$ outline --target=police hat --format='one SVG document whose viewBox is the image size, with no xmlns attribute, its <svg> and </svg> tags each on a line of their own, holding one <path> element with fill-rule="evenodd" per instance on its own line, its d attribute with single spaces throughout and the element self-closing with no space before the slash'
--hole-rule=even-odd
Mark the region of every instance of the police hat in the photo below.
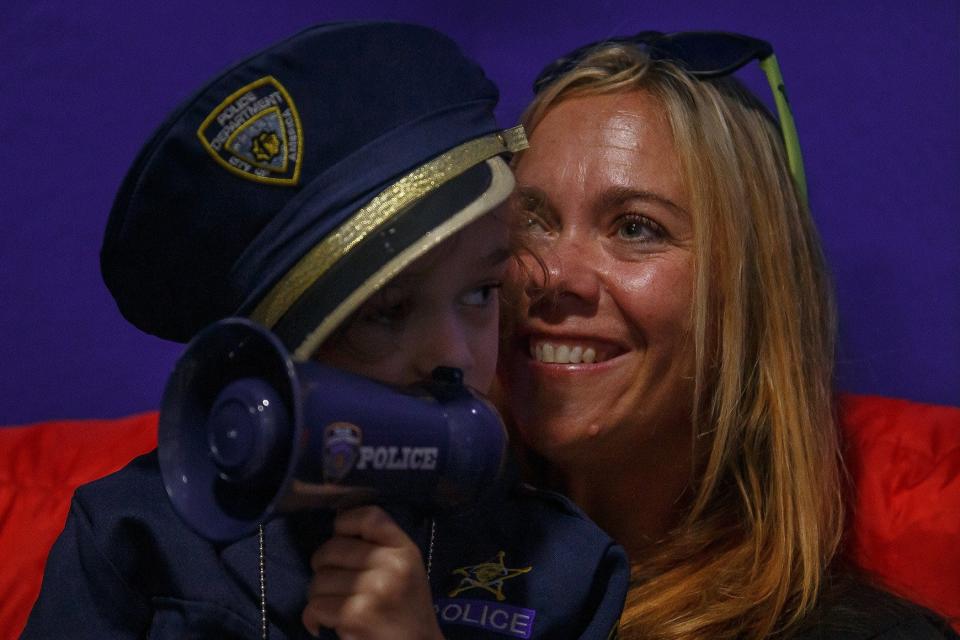
<svg viewBox="0 0 960 640">
<path fill-rule="evenodd" d="M 142 330 L 167 339 L 186 342 L 202 327 L 228 315 L 247 315 L 273 329 L 298 358 L 308 357 L 341 321 L 408 264 L 504 200 L 514 183 L 502 156 L 526 146 L 522 129 L 499 131 L 493 116 L 498 90 L 449 38 L 426 27 L 392 23 L 342 23 L 317 26 L 256 54 L 216 77 L 169 116 L 140 152 L 121 187 L 110 214 L 101 255 L 102 274 L 123 315 Z"/>
</svg>

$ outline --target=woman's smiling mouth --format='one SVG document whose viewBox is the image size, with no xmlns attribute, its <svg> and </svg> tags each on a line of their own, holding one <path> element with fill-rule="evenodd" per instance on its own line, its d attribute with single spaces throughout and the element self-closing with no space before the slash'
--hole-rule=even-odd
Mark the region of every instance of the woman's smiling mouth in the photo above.
<svg viewBox="0 0 960 640">
<path fill-rule="evenodd" d="M 547 338 L 531 336 L 528 342 L 529 356 L 538 362 L 550 364 L 594 364 L 603 362 L 621 354 L 623 350 L 613 344 L 579 338 Z"/>
</svg>

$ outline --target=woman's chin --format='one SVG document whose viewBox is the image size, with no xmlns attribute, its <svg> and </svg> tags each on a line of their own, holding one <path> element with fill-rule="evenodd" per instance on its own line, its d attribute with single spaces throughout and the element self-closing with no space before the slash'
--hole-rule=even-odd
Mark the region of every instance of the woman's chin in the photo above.
<svg viewBox="0 0 960 640">
<path fill-rule="evenodd" d="M 584 460 L 590 457 L 590 453 L 602 431 L 602 427 L 594 421 L 587 420 L 582 416 L 574 416 L 554 415 L 549 412 L 541 412 L 536 415 L 529 415 L 519 418 L 517 427 L 524 444 L 552 464 L 559 465 L 575 460 Z"/>
</svg>

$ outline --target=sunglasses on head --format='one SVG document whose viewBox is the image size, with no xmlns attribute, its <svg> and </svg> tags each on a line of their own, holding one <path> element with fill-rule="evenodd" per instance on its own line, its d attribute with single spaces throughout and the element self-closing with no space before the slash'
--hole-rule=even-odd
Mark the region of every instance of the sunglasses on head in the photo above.
<svg viewBox="0 0 960 640">
<path fill-rule="evenodd" d="M 544 68 L 536 78 L 533 85 L 534 93 L 539 93 L 560 77 L 574 69 L 582 60 L 595 51 L 610 44 L 627 44 L 639 47 L 649 55 L 652 60 L 665 60 L 673 63 L 695 78 L 709 79 L 730 75 L 753 60 L 758 60 L 772 90 L 778 113 L 780 127 L 787 154 L 789 168 L 803 200 L 807 204 L 807 188 L 802 158 L 793 117 L 790 109 L 782 76 L 771 45 L 765 41 L 739 34 L 720 32 L 685 32 L 666 34 L 654 31 L 643 31 L 634 35 L 610 38 L 582 46 L 559 58 Z"/>
</svg>

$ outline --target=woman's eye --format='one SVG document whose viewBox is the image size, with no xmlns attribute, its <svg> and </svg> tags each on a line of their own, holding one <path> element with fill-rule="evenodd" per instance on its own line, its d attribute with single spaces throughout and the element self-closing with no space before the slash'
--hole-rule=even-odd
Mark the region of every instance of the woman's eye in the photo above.
<svg viewBox="0 0 960 640">
<path fill-rule="evenodd" d="M 487 306 L 502 284 L 499 283 L 489 283 L 472 289 L 461 296 L 460 302 L 466 306 L 481 307 Z"/>
<path fill-rule="evenodd" d="M 548 234 L 548 227 L 540 217 L 534 213 L 527 211 L 520 211 L 515 215 L 513 232 L 519 238 L 534 238 Z"/>
<path fill-rule="evenodd" d="M 513 208 L 515 229 L 521 233 L 542 234 L 548 230 L 548 226 L 544 221 L 544 217 L 545 205 L 542 197 L 521 194 L 515 198 Z"/>
<path fill-rule="evenodd" d="M 523 228 L 527 231 L 535 231 L 540 232 L 545 231 L 545 227 L 541 221 L 537 217 L 528 215 L 524 217 L 523 224 Z"/>
<path fill-rule="evenodd" d="M 626 240 L 635 241 L 654 241 L 663 238 L 665 234 L 664 230 L 660 225 L 646 217 L 634 214 L 629 214 L 622 217 L 619 221 L 616 231 L 618 237 Z"/>
</svg>

